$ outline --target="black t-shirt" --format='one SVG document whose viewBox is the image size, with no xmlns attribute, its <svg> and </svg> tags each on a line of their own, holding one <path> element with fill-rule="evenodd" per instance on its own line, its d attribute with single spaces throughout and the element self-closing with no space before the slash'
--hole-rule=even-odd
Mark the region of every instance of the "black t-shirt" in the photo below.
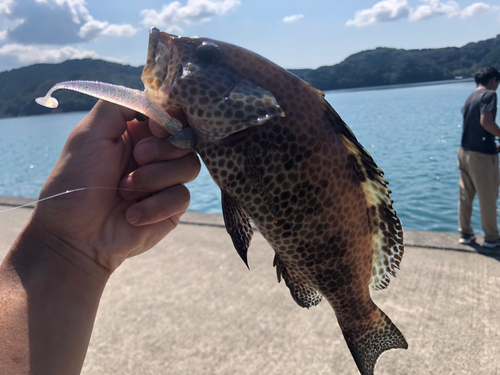
<svg viewBox="0 0 500 375">
<path fill-rule="evenodd" d="M 481 89 L 473 92 L 466 101 L 462 109 L 463 119 L 463 132 L 461 145 L 464 150 L 473 151 L 489 154 L 496 154 L 497 150 L 495 142 L 495 137 L 484 129 L 480 123 L 480 115 L 485 113 L 492 112 L 495 120 L 497 109 L 497 96 L 494 90 Z"/>
</svg>

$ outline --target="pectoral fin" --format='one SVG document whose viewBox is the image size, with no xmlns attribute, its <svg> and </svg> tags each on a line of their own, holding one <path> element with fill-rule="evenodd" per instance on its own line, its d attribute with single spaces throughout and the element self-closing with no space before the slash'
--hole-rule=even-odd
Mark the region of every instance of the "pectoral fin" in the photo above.
<svg viewBox="0 0 500 375">
<path fill-rule="evenodd" d="M 260 125 L 274 117 L 283 117 L 286 115 L 277 102 L 276 99 L 272 93 L 258 86 L 247 80 L 240 80 L 233 88 L 229 95 L 224 97 L 217 105 L 219 110 L 224 113 L 229 109 L 232 111 L 234 118 L 249 126 L 254 125 Z"/>
<path fill-rule="evenodd" d="M 223 216 L 227 232 L 228 232 L 231 237 L 236 250 L 248 268 L 247 253 L 253 234 L 253 231 L 250 224 L 250 221 L 247 215 L 240 206 L 237 201 L 232 198 L 227 192 L 222 191 L 222 204 Z"/>
</svg>

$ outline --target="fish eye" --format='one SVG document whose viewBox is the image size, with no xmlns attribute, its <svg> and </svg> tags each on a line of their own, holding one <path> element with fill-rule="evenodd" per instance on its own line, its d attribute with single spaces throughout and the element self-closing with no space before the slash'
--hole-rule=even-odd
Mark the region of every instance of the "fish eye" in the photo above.
<svg viewBox="0 0 500 375">
<path fill-rule="evenodd" d="M 219 47 L 215 43 L 209 42 L 203 42 L 196 50 L 196 54 L 199 59 L 204 63 L 210 64 L 214 64 L 218 62 L 221 57 L 221 53 Z"/>
</svg>

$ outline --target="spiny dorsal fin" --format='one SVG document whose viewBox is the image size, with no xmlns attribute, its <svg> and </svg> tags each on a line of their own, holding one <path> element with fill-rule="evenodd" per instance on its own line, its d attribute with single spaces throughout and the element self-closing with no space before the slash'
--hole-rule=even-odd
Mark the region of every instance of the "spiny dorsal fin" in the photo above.
<svg viewBox="0 0 500 375">
<path fill-rule="evenodd" d="M 248 268 L 247 253 L 253 234 L 253 231 L 250 224 L 250 221 L 247 215 L 240 206 L 237 201 L 232 198 L 228 193 L 222 190 L 222 204 L 223 216 L 227 232 L 230 234 L 234 245 L 238 253 Z"/>
<path fill-rule="evenodd" d="M 317 305 L 322 301 L 322 296 L 320 292 L 303 281 L 298 275 L 289 272 L 277 254 L 276 254 L 272 265 L 276 267 L 278 282 L 280 282 L 282 278 L 289 289 L 293 298 L 298 305 L 302 307 L 309 308 Z"/>
<path fill-rule="evenodd" d="M 388 182 L 383 177 L 383 171 L 378 167 L 364 147 L 359 143 L 350 129 L 324 98 L 322 91 L 316 90 L 324 104 L 324 108 L 347 151 L 351 155 L 350 159 L 354 169 L 358 174 L 366 199 L 370 220 L 372 237 L 373 259 L 372 273 L 370 285 L 374 289 L 383 289 L 387 287 L 390 281 L 388 274 L 395 277 L 395 272 L 399 267 L 404 251 L 403 228 L 392 206 L 393 202 L 389 195 L 391 191 L 387 188 Z"/>
</svg>

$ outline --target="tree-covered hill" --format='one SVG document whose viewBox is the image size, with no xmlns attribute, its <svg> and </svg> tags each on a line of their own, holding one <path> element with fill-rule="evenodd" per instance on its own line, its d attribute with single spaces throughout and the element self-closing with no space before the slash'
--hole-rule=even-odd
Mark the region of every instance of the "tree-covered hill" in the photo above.
<svg viewBox="0 0 500 375">
<path fill-rule="evenodd" d="M 290 70 L 295 74 L 319 89 L 326 90 L 413 83 L 453 79 L 458 76 L 466 78 L 473 77 L 477 70 L 485 66 L 494 66 L 500 69 L 500 34 L 498 37 L 475 43 L 470 43 L 460 48 L 454 47 L 435 49 L 409 50 L 386 48 L 364 51 L 350 56 L 345 60 L 337 65 L 321 67 L 315 70 Z"/>
<path fill-rule="evenodd" d="M 452 79 L 458 76 L 466 78 L 472 77 L 480 67 L 494 66 L 500 69 L 500 34 L 498 37 L 474 43 L 470 43 L 462 47 L 452 47 L 436 49 L 408 50 L 388 48 L 377 48 L 352 55 L 342 62 L 332 66 L 324 66 L 317 69 L 299 69 L 290 71 L 319 89 L 328 90 L 426 82 Z M 143 85 L 140 79 L 143 67 L 134 67 L 100 60 L 84 59 L 82 60 L 71 60 L 58 64 L 39 64 L 0 73 L 0 117 L 9 117 L 61 112 L 82 111 L 90 109 L 97 100 L 88 96 L 70 91 L 56 92 L 54 96 L 58 99 L 60 104 L 57 109 L 48 109 L 38 105 L 34 101 L 35 97 L 43 96 L 56 83 L 69 80 L 94 80 L 117 84 L 143 90 Z"/>
<path fill-rule="evenodd" d="M 0 73 L 0 117 L 9 117 L 62 112 L 84 111 L 90 109 L 97 100 L 89 96 L 74 92 L 66 91 L 56 91 L 54 95 L 60 103 L 58 109 L 49 109 L 36 104 L 34 98 L 44 96 L 53 85 L 59 82 L 71 80 L 94 80 L 112 83 L 142 90 L 144 87 L 140 79 L 143 67 L 135 67 L 93 59 L 83 59 L 81 60 L 69 60 L 59 64 L 38 64 L 22 68 Z"/>
</svg>

